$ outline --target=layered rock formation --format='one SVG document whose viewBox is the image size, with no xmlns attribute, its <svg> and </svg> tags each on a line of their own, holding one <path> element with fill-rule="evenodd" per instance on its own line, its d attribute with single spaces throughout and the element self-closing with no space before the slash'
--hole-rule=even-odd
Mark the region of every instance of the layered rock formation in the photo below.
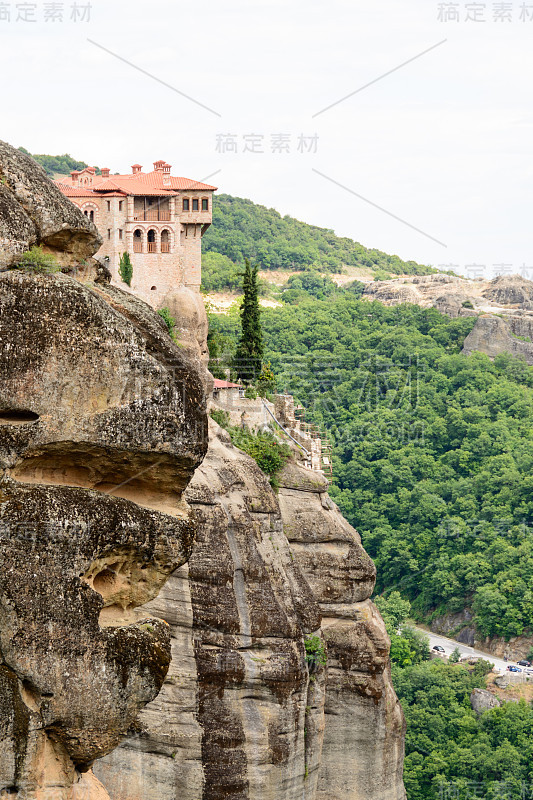
<svg viewBox="0 0 533 800">
<path fill-rule="evenodd" d="M 104 271 L 91 262 L 77 269 L 99 246 L 91 225 L 24 155 L 0 145 L 1 194 L 0 294 L 0 788 L 21 800 L 201 800 L 402 800 L 403 718 L 390 683 L 387 635 L 370 598 L 375 571 L 358 538 L 328 498 L 324 478 L 293 463 L 283 473 L 279 498 L 253 460 L 232 446 L 227 434 L 212 422 L 208 453 L 205 402 L 205 316 L 185 295 L 173 293 L 164 301 L 178 320 L 176 346 L 161 319 L 142 301 L 107 284 Z M 8 269 L 33 242 L 52 252 L 70 275 L 38 275 Z"/>
<path fill-rule="evenodd" d="M 198 368 L 170 341 L 165 326 L 149 307 L 108 286 L 85 288 L 67 275 L 38 275 L 16 270 L 0 273 L 0 789 L 20 798 L 95 798 L 108 796 L 90 771 L 93 762 L 116 747 L 136 719 L 138 711 L 158 694 L 171 661 L 169 627 L 159 620 L 144 622 L 135 617 L 134 609 L 158 595 L 168 576 L 190 556 L 196 526 L 182 494 L 206 450 L 205 398 Z M 81 256 L 90 257 L 98 245 L 97 234 L 85 217 L 59 195 L 38 167 L 22 153 L 0 145 L 2 265 L 35 241 L 54 251 L 66 268 L 75 269 Z"/>
<path fill-rule="evenodd" d="M 187 568 L 175 572 L 161 596 L 146 609 L 170 622 L 176 655 L 161 695 L 140 716 L 140 728 L 117 750 L 97 764 L 96 771 L 114 800 L 139 800 L 143 798 L 174 798 L 178 795 L 185 800 L 225 798 L 292 800 L 315 796 L 323 728 L 324 668 L 310 676 L 304 645 L 305 635 L 320 632 L 320 611 L 290 551 L 276 497 L 255 462 L 232 445 L 227 434 L 212 421 L 209 451 L 187 491 L 187 499 L 196 511 L 199 533 Z M 187 654 L 186 669 L 181 654 Z"/>
<path fill-rule="evenodd" d="M 389 640 L 377 609 L 369 599 L 374 589 L 375 567 L 363 548 L 358 534 L 344 519 L 327 494 L 327 480 L 292 463 L 281 473 L 279 498 L 285 532 L 294 555 L 321 609 L 323 634 L 328 647 L 328 661 L 325 706 L 325 732 L 316 800 L 397 800 L 404 797 L 402 780 L 403 762 L 404 717 L 392 686 L 389 664 Z"/>
<path fill-rule="evenodd" d="M 480 279 L 473 280 L 445 274 L 436 274 L 428 276 L 405 276 L 395 279 L 370 283 L 364 290 L 364 297 L 370 300 L 378 300 L 387 305 L 397 305 L 403 303 L 411 303 L 424 307 L 434 307 L 451 316 L 471 316 L 481 312 L 498 312 L 533 311 L 533 282 L 516 275 L 508 276 L 498 276 L 488 282 Z"/>
<path fill-rule="evenodd" d="M 388 662 L 389 641 L 379 614 L 369 599 L 374 587 L 375 570 L 355 531 L 345 521 L 327 495 L 327 483 L 321 475 L 291 463 L 282 474 L 278 499 L 253 460 L 232 446 L 227 434 L 212 422 L 209 452 L 186 492 L 199 520 L 199 534 L 189 564 L 175 573 L 157 599 L 143 609 L 170 623 L 175 658 L 160 696 L 141 713 L 139 728 L 117 749 L 94 767 L 113 800 L 221 798 L 295 800 L 404 800 L 402 779 L 404 721 L 391 683 Z M 323 636 L 328 652 L 327 673 L 306 663 L 304 643 L 311 634 Z"/>
<path fill-rule="evenodd" d="M 484 314 L 478 318 L 473 329 L 465 339 L 463 349 L 463 353 L 467 355 L 475 351 L 482 352 L 492 358 L 506 351 L 515 357 L 523 358 L 528 365 L 533 365 L 533 316 L 518 313 L 514 315 L 499 316 Z"/>
</svg>

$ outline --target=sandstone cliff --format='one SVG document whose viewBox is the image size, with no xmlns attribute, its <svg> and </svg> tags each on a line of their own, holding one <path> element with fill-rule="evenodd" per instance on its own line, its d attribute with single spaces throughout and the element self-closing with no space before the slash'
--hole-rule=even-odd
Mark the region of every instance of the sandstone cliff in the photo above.
<svg viewBox="0 0 533 800">
<path fill-rule="evenodd" d="M 379 615 L 370 600 L 376 573 L 357 536 L 328 497 L 325 478 L 293 463 L 283 471 L 278 499 L 254 461 L 233 446 L 225 432 L 212 422 L 208 453 L 185 494 L 198 515 L 199 533 L 188 566 L 175 572 L 158 598 L 143 609 L 171 624 L 174 658 L 160 696 L 140 714 L 140 727 L 117 749 L 94 767 L 113 800 L 180 797 L 184 800 L 232 798 L 291 800 L 403 800 L 402 778 L 404 725 L 402 712 L 392 687 L 388 665 L 389 641 Z M 327 671 L 306 664 L 304 641 L 310 633 L 323 637 L 328 650 Z"/>
<path fill-rule="evenodd" d="M 144 302 L 107 284 L 101 270 L 88 263 L 83 285 L 68 275 L 40 275 L 9 269 L 21 251 L 36 242 L 53 251 L 65 270 L 73 272 L 97 247 L 94 229 L 79 212 L 55 198 L 41 172 L 21 154 L 2 144 L 0 154 L 3 189 L 0 294 L 0 789 L 22 800 L 175 800 L 403 800 L 403 717 L 389 680 L 387 635 L 370 598 L 376 573 L 358 538 L 328 498 L 324 479 L 292 463 L 283 473 L 278 497 L 254 461 L 233 446 L 226 433 L 211 421 L 207 454 L 205 339 L 205 314 L 178 291 L 166 299 L 178 321 L 180 347 L 174 344 L 160 318 Z M 325 643 L 326 666 L 305 651 L 310 636 Z"/>
</svg>

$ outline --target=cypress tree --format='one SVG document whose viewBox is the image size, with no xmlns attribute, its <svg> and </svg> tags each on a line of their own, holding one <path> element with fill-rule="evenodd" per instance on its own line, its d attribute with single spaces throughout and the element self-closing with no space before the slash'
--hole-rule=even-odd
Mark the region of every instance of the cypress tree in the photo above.
<svg viewBox="0 0 533 800">
<path fill-rule="evenodd" d="M 120 276 L 125 283 L 130 287 L 133 274 L 133 268 L 130 257 L 128 252 L 124 252 L 120 259 L 119 266 L 119 272 Z"/>
<path fill-rule="evenodd" d="M 249 382 L 254 380 L 261 371 L 263 354 L 263 342 L 258 295 L 257 276 L 258 270 L 257 266 L 252 267 L 249 260 L 245 258 L 245 270 L 243 278 L 243 298 L 240 309 L 241 327 L 241 334 L 236 353 L 236 370 L 239 378 Z"/>
</svg>

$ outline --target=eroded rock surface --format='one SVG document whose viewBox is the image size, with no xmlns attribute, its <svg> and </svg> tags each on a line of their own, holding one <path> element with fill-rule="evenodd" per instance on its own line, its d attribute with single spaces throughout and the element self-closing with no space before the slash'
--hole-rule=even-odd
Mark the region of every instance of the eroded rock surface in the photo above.
<svg viewBox="0 0 533 800">
<path fill-rule="evenodd" d="M 141 729 L 94 767 L 113 800 L 163 799 L 204 800 L 275 798 L 279 800 L 403 800 L 403 716 L 392 687 L 388 665 L 389 643 L 381 618 L 370 600 L 376 572 L 358 537 L 329 498 L 325 478 L 290 462 L 282 474 L 278 498 L 252 460 L 232 446 L 225 432 L 212 423 L 208 454 L 187 490 L 187 498 L 197 513 L 199 532 L 190 562 L 173 575 L 157 600 L 144 608 L 170 622 L 174 648 L 182 657 L 172 662 L 162 694 L 141 713 Z M 328 643 L 327 690 L 323 670 L 309 672 L 303 648 L 305 636 L 316 633 Z"/>
<path fill-rule="evenodd" d="M 158 695 L 170 663 L 170 629 L 163 621 L 135 617 L 134 609 L 156 597 L 168 578 L 191 554 L 195 526 L 182 494 L 206 450 L 206 419 L 203 389 L 197 368 L 172 342 L 154 311 L 116 290 L 106 297 L 106 289 L 89 290 L 65 275 L 37 276 L 16 270 L 0 274 L 0 786 L 18 798 L 38 798 L 51 791 L 65 800 L 83 788 L 85 798 L 102 796 L 103 787 L 87 772 L 96 760 L 115 748 L 136 720 L 139 709 Z"/>
<path fill-rule="evenodd" d="M 253 460 L 232 446 L 226 433 L 212 422 L 209 451 L 185 494 L 198 519 L 198 536 L 188 566 L 175 573 L 149 610 L 170 622 L 177 659 L 172 663 L 162 693 L 141 715 L 141 729 L 95 767 L 113 800 L 138 800 L 142 798 L 181 798 L 185 800 L 229 798 L 292 800 L 315 797 L 323 730 L 324 672 L 321 668 L 311 676 L 305 659 L 304 636 L 320 630 L 320 611 L 289 549 L 277 500 L 266 479 Z M 138 776 L 132 782 L 127 779 L 132 772 Z"/>
<path fill-rule="evenodd" d="M 373 592 L 376 574 L 374 565 L 362 546 L 359 535 L 345 520 L 327 494 L 327 481 L 316 474 L 291 463 L 281 474 L 279 500 L 286 534 L 293 553 L 321 609 L 323 634 L 328 651 L 325 716 L 325 730 L 316 800 L 403 800 L 405 793 L 403 785 L 403 744 L 405 729 L 403 713 L 392 686 L 389 664 L 390 643 L 381 617 L 369 598 Z"/>
<path fill-rule="evenodd" d="M 91 257 L 103 243 L 96 228 L 48 178 L 42 168 L 29 156 L 0 140 L 0 269 L 16 262 L 19 255 L 36 244 L 53 253 L 60 263 L 68 264 L 74 259 L 82 260 Z"/>
<path fill-rule="evenodd" d="M 519 314 L 502 317 L 494 315 L 485 314 L 478 318 L 473 329 L 464 341 L 463 353 L 467 355 L 475 351 L 480 351 L 492 358 L 506 351 L 515 357 L 523 358 L 529 365 L 533 365 L 533 316 Z"/>
</svg>

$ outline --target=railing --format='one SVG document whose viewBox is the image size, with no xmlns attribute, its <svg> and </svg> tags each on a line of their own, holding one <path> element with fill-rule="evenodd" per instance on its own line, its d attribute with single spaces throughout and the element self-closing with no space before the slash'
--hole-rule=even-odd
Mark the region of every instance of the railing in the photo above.
<svg viewBox="0 0 533 800">
<path fill-rule="evenodd" d="M 147 252 L 149 253 L 153 253 L 157 252 L 157 243 L 155 242 L 148 242 L 147 245 Z"/>
<path fill-rule="evenodd" d="M 136 253 L 142 253 L 142 242 L 138 242 L 134 241 L 133 246 L 133 252 Z"/>
<path fill-rule="evenodd" d="M 171 221 L 171 216 L 170 211 L 166 210 L 154 209 L 153 210 L 141 211 L 134 211 L 133 218 L 134 221 Z"/>
<path fill-rule="evenodd" d="M 167 242 L 161 242 L 161 253 L 170 253 L 170 244 Z"/>
</svg>

